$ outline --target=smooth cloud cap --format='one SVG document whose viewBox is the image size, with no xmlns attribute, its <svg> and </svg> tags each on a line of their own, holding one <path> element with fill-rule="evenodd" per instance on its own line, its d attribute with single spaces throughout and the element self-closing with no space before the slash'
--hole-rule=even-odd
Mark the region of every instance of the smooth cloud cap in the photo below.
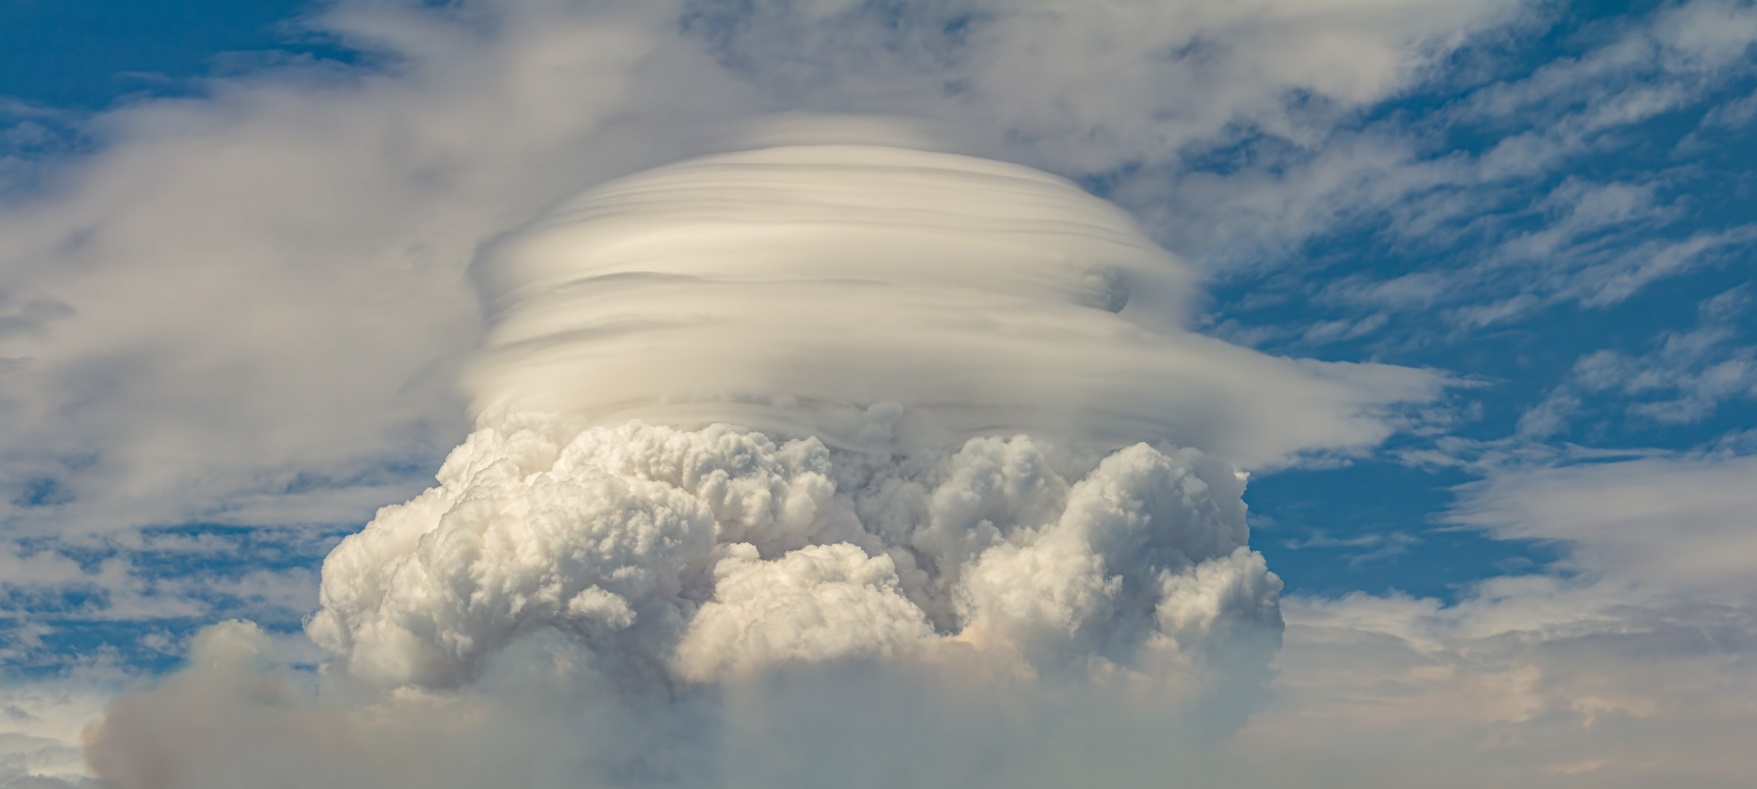
<svg viewBox="0 0 1757 789">
<path fill-rule="evenodd" d="M 492 322 L 469 384 L 482 424 L 519 411 L 564 413 L 595 425 L 635 420 L 692 428 L 725 421 L 790 436 L 815 435 L 834 446 L 883 451 L 954 448 L 973 436 L 1030 433 L 1113 447 L 1154 439 L 1200 448 L 1247 467 L 1276 462 L 1303 450 L 1373 444 L 1389 432 L 1380 412 L 1389 404 L 1433 397 L 1439 381 L 1427 373 L 1378 365 L 1326 365 L 1272 358 L 1185 331 L 1195 274 L 1145 236 L 1126 214 L 1060 178 L 1020 166 L 952 154 L 874 145 L 794 145 L 706 157 L 648 171 L 593 189 L 490 247 L 472 270 Z"/>
</svg>

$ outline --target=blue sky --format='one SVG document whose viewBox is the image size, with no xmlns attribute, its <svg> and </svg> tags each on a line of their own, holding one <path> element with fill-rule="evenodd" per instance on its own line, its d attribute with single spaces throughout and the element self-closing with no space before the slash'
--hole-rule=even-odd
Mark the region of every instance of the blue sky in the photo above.
<svg viewBox="0 0 1757 789">
<path fill-rule="evenodd" d="M 1757 10 L 1743 2 L 1321 2 L 1236 10 L 1193 1 L 1157 17 L 1127 4 L 1021 11 L 990 3 L 678 3 L 604 14 L 565 3 L 21 2 L 0 4 L 0 238 L 0 408 L 6 409 L 0 521 L 0 681 L 14 685 L 19 731 L 51 741 L 117 688 L 175 670 L 201 628 L 234 617 L 259 622 L 300 667 L 322 660 L 298 629 L 315 608 L 321 559 L 379 508 L 420 492 L 468 425 L 450 380 L 482 321 L 460 273 L 480 244 L 581 186 L 702 151 L 697 130 L 785 111 L 886 113 L 928 119 L 966 149 L 1061 174 L 1123 207 L 1203 277 L 1196 330 L 1274 356 L 1419 368 L 1446 381 L 1438 396 L 1375 413 L 1383 439 L 1321 446 L 1251 471 L 1251 544 L 1284 581 L 1289 641 L 1277 663 L 1286 689 L 1261 715 L 1305 713 L 1355 733 L 1383 724 L 1358 700 L 1376 692 L 1436 741 L 1519 740 L 1485 777 L 1568 775 L 1581 786 L 1620 786 L 1610 752 L 1714 727 L 1721 737 L 1757 733 L 1749 708 L 1690 717 L 1699 696 L 1749 699 L 1757 567 L 1750 510 L 1757 431 Z M 1686 768 L 1655 756 L 1637 776 L 1731 786 L 1757 770 L 1749 755 Z M 1491 711 L 1447 718 L 1446 699 L 1531 675 Z M 1646 676 L 1696 670 L 1707 685 L 1651 687 Z M 0 764 L 0 788 L 39 771 Z M 1594 708 L 1569 673 L 1600 679 Z M 1676 629 L 1724 634 L 1706 647 Z"/>
<path fill-rule="evenodd" d="M 1625 294 L 1548 295 L 1543 289 L 1593 289 L 1593 277 L 1545 286 L 1546 268 L 1594 263 L 1685 239 L 1748 233 L 1752 169 L 1749 123 L 1720 121 L 1757 86 L 1744 68 L 1674 82 L 1653 63 L 1641 63 L 1589 85 L 1592 92 L 1631 92 L 1645 86 L 1674 93 L 1664 106 L 1575 145 L 1549 167 L 1515 174 L 1461 198 L 1471 207 L 1408 235 L 1405 218 L 1385 211 L 1349 218 L 1280 252 L 1282 264 L 1228 276 L 1214 288 L 1211 320 L 1229 335 L 1262 337 L 1253 344 L 1266 350 L 1336 359 L 1370 359 L 1445 369 L 1472 382 L 1458 394 L 1458 420 L 1445 429 L 1453 444 L 1507 441 L 1521 434 L 1521 419 L 1559 398 L 1580 402 L 1536 443 L 1549 452 L 1571 447 L 1615 452 L 1688 451 L 1715 444 L 1757 420 L 1748 384 L 1695 395 L 1693 378 L 1718 365 L 1739 364 L 1752 322 L 1743 309 L 1750 246 L 1743 239 L 1707 252 Z M 1504 562 L 1546 561 L 1545 546 L 1511 544 L 1433 528 L 1453 489 L 1472 475 L 1427 464 L 1381 461 L 1267 478 L 1258 485 L 1257 510 L 1279 523 L 1336 533 L 1399 535 L 1420 540 L 1371 571 L 1353 565 L 1379 550 L 1378 543 L 1349 557 L 1277 556 L 1273 539 L 1263 545 L 1292 583 L 1326 590 L 1398 588 L 1413 594 L 1447 596 L 1472 579 L 1500 573 Z M 1477 117 L 1467 109 L 1474 98 L 1568 68 L 1645 21 L 1642 4 L 1587 4 L 1555 13 L 1550 27 L 1486 42 L 1475 56 L 1489 61 L 1481 74 L 1380 105 L 1334 133 L 1341 137 L 1381 130 L 1412 137 L 1427 162 L 1480 158 L 1514 135 L 1530 135 L 1559 114 L 1591 110 L 1570 96 L 1542 97 L 1531 110 L 1501 117 Z M 1660 381 L 1636 391 L 1576 384 L 1578 363 L 1596 353 L 1636 360 L 1664 356 L 1668 341 L 1713 331 L 1715 348 L 1652 361 Z M 1545 247 L 1545 256 L 1483 271 L 1505 247 L 1549 233 L 1567 233 L 1566 218 L 1596 197 L 1616 201 L 1615 214 Z M 1365 303 L 1342 294 L 1413 274 L 1460 277 L 1464 282 L 1450 293 Z M 1478 300 L 1505 303 L 1524 294 L 1543 300 L 1485 326 L 1460 325 L 1459 313 Z M 1335 492 L 1390 487 L 1404 503 L 1388 505 L 1379 497 L 1363 511 L 1311 491 L 1320 486 Z M 1362 320 L 1385 321 L 1360 336 L 1310 337 L 1313 326 L 1359 326 Z M 1725 298 L 1718 317 L 1707 317 L 1705 303 Z"/>
<path fill-rule="evenodd" d="M 224 69 L 242 67 L 251 58 L 284 57 L 321 51 L 321 42 L 305 40 L 288 23 L 307 8 L 300 2 L 139 4 L 88 2 L 45 3 L 28 0 L 5 6 L 4 48 L 8 54 L 2 89 L 9 99 L 69 110 L 100 110 L 119 101 L 169 95 L 189 89 L 189 81 Z"/>
</svg>

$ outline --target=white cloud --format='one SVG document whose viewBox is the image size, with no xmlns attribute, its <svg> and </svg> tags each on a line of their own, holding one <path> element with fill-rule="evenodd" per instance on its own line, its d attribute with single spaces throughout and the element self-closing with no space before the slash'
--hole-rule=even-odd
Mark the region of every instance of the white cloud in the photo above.
<svg viewBox="0 0 1757 789">
<path fill-rule="evenodd" d="M 1312 787 L 1479 786 L 1542 787 L 1743 786 L 1756 766 L 1744 743 L 1757 731 L 1751 607 L 1756 551 L 1747 549 L 1757 462 L 1736 456 L 1639 460 L 1504 473 L 1466 492 L 1455 519 L 1501 538 L 1552 540 L 1569 558 L 1556 572 L 1492 579 L 1467 590 L 1455 604 L 1397 596 L 1285 600 L 1289 628 L 1267 704 L 1226 741 L 1204 741 L 1189 728 L 1190 698 L 1136 684 L 1069 686 L 993 675 L 949 652 L 940 668 L 923 671 L 888 662 L 770 674 L 767 681 L 729 684 L 717 707 L 735 727 L 713 750 L 679 754 L 642 733 L 696 743 L 710 721 L 687 695 L 664 703 L 666 726 L 653 726 L 651 700 L 583 697 L 598 675 L 566 659 L 566 644 L 536 637 L 488 666 L 475 691 L 408 695 L 363 705 L 332 693 L 311 698 L 296 675 L 275 676 L 270 652 L 251 631 L 222 628 L 205 638 L 245 643 L 235 650 L 196 649 L 195 668 L 153 695 L 130 697 L 112 711 L 100 761 L 115 772 L 136 754 L 174 749 L 186 755 L 176 786 L 230 786 L 290 759 L 323 767 L 285 773 L 312 785 L 473 786 L 511 769 L 535 786 L 562 785 L 607 764 L 621 748 L 649 748 L 677 784 L 716 774 L 726 785 L 811 786 L 831 775 L 928 783 L 952 775 L 962 785 L 1063 786 L 1074 774 L 1125 781 L 1174 774 L 1217 787 L 1292 781 Z M 940 492 L 911 507 L 892 502 L 880 511 L 991 512 Z M 1058 486 L 992 484 L 956 471 L 945 482 L 998 496 Z M 974 470 L 1008 456 L 999 442 L 967 456 Z M 720 483 L 703 489 L 744 492 L 717 505 L 723 508 L 767 487 Z M 681 481 L 704 465 L 664 464 Z M 1012 459 L 991 468 L 1036 474 Z M 877 567 L 881 588 L 902 578 Z M 1034 512 L 1035 503 L 1011 500 L 1015 512 Z"/>
<path fill-rule="evenodd" d="M 1257 786 L 1284 781 L 1317 787 L 1543 787 L 1744 786 L 1756 765 L 1744 744 L 1757 730 L 1751 604 L 1757 552 L 1747 549 L 1757 463 L 1738 457 L 1632 461 L 1505 474 L 1467 493 L 1457 519 L 1502 538 L 1555 540 L 1570 558 L 1559 572 L 1492 579 L 1467 590 L 1458 602 L 1358 594 L 1332 600 L 1289 598 L 1287 638 L 1267 704 L 1226 741 L 1205 741 L 1189 729 L 1190 699 L 1137 684 L 1072 686 L 976 673 L 953 652 L 940 668 L 923 672 L 894 663 L 783 672 L 763 681 L 728 685 L 720 709 L 738 724 L 711 752 L 666 755 L 672 781 L 685 785 L 710 773 L 727 785 L 811 786 L 835 774 L 854 782 L 955 780 L 961 786 L 1063 786 L 1076 775 L 1124 782 L 1176 775 L 1211 786 Z M 581 705 L 560 686 L 548 685 L 552 703 L 490 684 L 493 693 L 409 697 L 361 717 L 261 682 L 259 668 L 235 674 L 265 653 L 248 648 L 213 671 L 185 674 L 176 693 L 131 697 L 109 720 L 131 732 L 156 732 L 157 748 L 185 735 L 207 773 L 178 773 L 184 786 L 227 785 L 290 753 L 324 766 L 312 783 L 471 786 L 496 770 L 517 769 L 539 787 L 602 764 L 606 739 L 572 734 L 605 730 L 594 714 L 635 715 L 626 701 Z M 556 647 L 538 641 L 533 651 L 497 669 L 531 679 L 529 659 Z M 195 693 L 190 685 L 246 682 L 260 690 Z M 411 758 L 417 742 L 446 742 L 430 756 Z M 364 743 L 372 761 L 337 746 Z M 273 754 L 254 749 L 264 740 L 283 743 Z M 117 749 L 144 743 L 118 732 Z M 419 724 L 444 712 L 453 725 Z M 671 711 L 691 709 L 685 697 Z"/>
<path fill-rule="evenodd" d="M 345 540 L 325 562 L 322 607 L 307 628 L 348 675 L 388 686 L 454 687 L 471 683 L 497 654 L 530 637 L 564 636 L 599 670 L 631 678 L 661 670 L 689 680 L 708 681 L 794 661 L 821 662 L 860 657 L 907 658 L 952 637 L 1045 668 L 1099 658 L 1130 666 L 1154 637 L 1193 650 L 1216 629 L 1274 628 L 1274 581 L 1258 559 L 1248 560 L 1239 483 L 1230 470 L 1190 449 L 1168 455 L 1139 444 L 1098 463 L 1096 454 L 1039 448 L 1028 439 L 975 439 L 954 454 L 895 463 L 870 455 L 829 450 L 814 437 L 780 443 L 760 434 L 718 425 L 696 433 L 638 424 L 576 432 L 564 421 L 525 418 L 477 433 L 448 460 L 438 487 L 402 506 L 387 508 L 364 531 Z"/>
<path fill-rule="evenodd" d="M 1757 477 L 1757 458 L 1647 459 L 1598 465 L 1575 466 L 1494 477 L 1473 492 L 1456 516 L 1459 522 L 1487 529 L 1501 538 L 1559 541 L 1571 548 L 1570 562 L 1589 572 L 1671 589 L 1748 593 L 1755 590 L 1751 569 L 1757 552 L 1757 532 L 1748 515 L 1757 499 L 1751 484 Z"/>
<path fill-rule="evenodd" d="M 1631 354 L 1613 349 L 1598 350 L 1580 357 L 1574 364 L 1570 376 L 1522 416 L 1518 428 L 1520 437 L 1545 437 L 1566 431 L 1572 422 L 1593 420 L 1611 405 L 1628 417 L 1666 424 L 1689 424 L 1708 418 L 1729 401 L 1757 396 L 1757 348 L 1740 344 L 1740 320 L 1749 297 L 1743 287 L 1731 289 L 1702 303 L 1697 326 L 1688 331 L 1661 333 L 1645 353 Z M 1609 396 L 1617 396 L 1612 402 L 1587 404 L 1585 399 Z"/>
<path fill-rule="evenodd" d="M 98 774 L 125 787 L 168 773 L 178 785 L 214 785 L 328 748 L 290 733 L 306 715 L 424 752 L 447 738 L 407 719 L 432 705 L 460 706 L 492 727 L 525 728 L 501 703 L 523 693 L 565 694 L 594 714 L 633 715 L 625 740 L 543 762 L 549 769 L 649 783 L 739 782 L 743 767 L 716 763 L 710 748 L 691 766 L 653 764 L 645 753 L 660 737 L 701 726 L 669 747 L 701 747 L 781 713 L 735 724 L 713 711 L 798 706 L 784 677 L 876 665 L 903 684 L 872 691 L 907 694 L 968 672 L 979 696 L 1069 692 L 1087 704 L 1129 684 L 1203 711 L 1201 729 L 1235 728 L 1255 703 L 1280 638 L 1279 581 L 1247 546 L 1242 477 L 1225 459 L 1272 463 L 1297 450 L 1355 447 L 1384 435 L 1373 409 L 1434 391 L 1430 375 L 1396 368 L 1276 360 L 1196 338 L 1180 325 L 1189 276 L 1114 209 L 1041 172 L 974 158 L 871 145 L 791 145 L 692 160 L 612 182 L 564 204 L 485 249 L 471 273 L 489 309 L 489 329 L 470 377 L 479 429 L 446 460 L 436 488 L 381 513 L 325 559 L 320 606 L 306 630 L 328 659 L 315 702 L 276 688 L 259 631 L 241 623 L 208 630 L 194 647 L 195 666 L 157 691 L 119 700 L 90 748 Z M 160 727 L 163 705 L 206 711 L 285 742 L 236 741 L 249 756 L 177 743 L 213 737 L 199 717 Z M 336 772 L 320 780 L 384 785 L 426 774 L 324 756 Z M 266 693 L 288 712 L 254 712 L 247 696 Z M 1035 376 L 1046 370 L 1068 379 L 1056 389 Z M 989 435 L 1004 429 L 1042 431 L 1043 437 Z"/>
<path fill-rule="evenodd" d="M 1110 455 L 1041 446 L 1026 438 L 973 440 L 954 455 L 903 462 L 724 427 L 692 432 L 636 424 L 576 432 L 563 421 L 532 419 L 477 433 L 449 459 L 439 488 L 383 513 L 325 561 L 323 607 L 308 629 L 332 659 L 320 679 L 285 670 L 259 628 L 235 621 L 206 630 L 192 647 L 190 667 L 154 690 L 120 697 L 91 736 L 94 770 L 116 786 L 231 786 L 271 774 L 296 786 L 480 786 L 507 769 L 533 787 L 600 781 L 640 786 L 810 786 L 844 771 L 856 786 L 917 771 L 921 780 L 955 769 L 977 786 L 1040 785 L 1055 756 L 1086 758 L 1141 719 L 1177 729 L 1229 729 L 1250 710 L 1279 636 L 1278 581 L 1247 547 L 1238 474 L 1192 450 L 1163 452 L 1141 445 Z M 1146 774 L 1165 752 L 1152 748 L 1105 768 L 1117 775 Z M 777 763 L 805 731 L 819 746 Z M 1096 726 L 1066 728 L 1070 711 Z"/>
<path fill-rule="evenodd" d="M 0 787 L 7 789 L 64 789 L 93 786 L 80 745 L 82 728 L 100 714 L 113 695 L 126 686 L 126 674 L 103 666 L 86 666 L 62 678 L 39 682 L 9 682 L 0 687 Z"/>
<path fill-rule="evenodd" d="M 675 164 L 598 187 L 489 247 L 473 270 L 491 314 L 484 350 L 470 377 L 477 413 L 558 412 L 602 425 L 632 418 L 683 427 L 727 421 L 786 435 L 813 434 L 837 446 L 903 452 L 956 446 L 972 436 L 1014 431 L 1114 447 L 1148 439 L 1196 447 L 1248 468 L 1283 463 L 1300 452 L 1370 446 L 1391 432 L 1384 413 L 1394 403 L 1429 400 L 1441 385 L 1434 375 L 1382 365 L 1328 365 L 1271 358 L 1196 336 L 1183 327 L 1194 274 L 1140 233 L 1122 212 L 1045 173 L 987 160 L 887 146 L 797 145 L 728 154 Z"/>
<path fill-rule="evenodd" d="M 498 652 L 536 633 L 575 638 L 592 661 L 701 680 L 763 668 L 774 661 L 905 655 L 950 637 L 1009 652 L 1035 670 L 1102 660 L 1129 666 L 1150 641 L 1190 657 L 1251 628 L 1277 630 L 1276 583 L 1246 545 L 1240 482 L 1226 462 L 1274 463 L 1299 450 L 1360 447 L 1389 430 L 1372 412 L 1401 399 L 1427 398 L 1437 382 L 1416 370 L 1275 360 L 1193 337 L 1178 324 L 1189 276 L 1113 208 L 1044 173 L 986 160 L 888 146 L 790 145 L 692 160 L 606 183 L 487 247 L 472 269 L 491 323 L 470 377 L 480 429 L 446 461 L 437 487 L 381 515 L 325 560 L 323 604 L 308 630 L 349 675 L 390 687 L 468 685 Z M 958 502 L 985 497 L 990 486 L 1024 489 L 974 513 Z M 923 504 L 944 500 L 965 514 L 947 524 Z M 1000 479 L 961 470 L 995 465 L 1006 456 Z M 1030 441 L 1065 447 L 1044 455 Z"/>
<path fill-rule="evenodd" d="M 1515 2 L 1448 3 L 1431 0 L 1334 0 L 1241 4 L 1203 0 L 1175 3 L 1089 2 L 1074 10 L 1053 2 L 958 1 L 902 4 L 772 0 L 747 4 L 692 3 L 691 25 L 714 43 L 716 54 L 783 102 L 833 110 L 887 111 L 938 118 L 1006 157 L 1065 173 L 1106 171 L 1122 165 L 1174 162 L 1190 144 L 1227 137 L 1241 124 L 1300 140 L 1321 136 L 1335 114 L 1387 97 L 1417 80 L 1423 68 L 1472 33 L 1510 18 Z"/>
<path fill-rule="evenodd" d="M 52 479 L 64 501 L 7 509 L 14 527 L 101 529 L 184 522 L 290 523 L 350 521 L 417 486 L 420 472 L 462 428 L 444 360 L 472 344 L 477 328 L 475 306 L 459 275 L 478 244 L 579 185 L 654 155 L 693 114 L 725 115 L 713 69 L 649 22 L 550 8 L 545 25 L 522 15 L 492 37 L 415 8 L 364 8 L 346 3 L 327 21 L 346 38 L 377 41 L 397 64 L 388 74 L 299 66 L 208 84 L 209 98 L 145 102 L 101 116 L 90 131 L 105 143 L 95 154 L 67 163 L 45 188 L 16 197 L 0 216 L 0 287 L 30 318 L 28 329 L 4 336 L 7 475 L 11 491 Z"/>
<path fill-rule="evenodd" d="M 1753 683 L 1757 538 L 1750 514 L 1757 505 L 1757 462 L 1750 457 L 1644 459 L 1500 473 L 1466 491 L 1453 519 L 1501 539 L 1544 540 L 1560 548 L 1566 559 L 1549 573 L 1486 579 L 1449 605 L 1430 599 L 1356 594 L 1333 600 L 1287 598 L 1288 629 L 1273 701 L 1234 741 L 1243 752 L 1274 753 L 1290 768 L 1263 777 L 1286 777 L 1323 765 L 1314 786 L 1481 785 L 1615 787 L 1674 785 L 1730 787 L 1746 784 L 1757 764 L 1742 743 L 1757 735 L 1757 683 Z"/>
</svg>

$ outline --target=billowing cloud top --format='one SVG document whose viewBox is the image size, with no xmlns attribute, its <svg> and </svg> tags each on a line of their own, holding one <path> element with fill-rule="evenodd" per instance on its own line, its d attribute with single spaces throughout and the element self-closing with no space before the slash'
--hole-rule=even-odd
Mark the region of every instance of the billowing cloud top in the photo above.
<svg viewBox="0 0 1757 789">
<path fill-rule="evenodd" d="M 640 420 L 690 428 L 725 421 L 785 435 L 817 435 L 832 446 L 886 450 L 953 447 L 974 436 L 1019 433 L 1064 437 L 1114 447 L 1147 439 L 1197 447 L 1247 466 L 1274 462 L 1300 450 L 1373 443 L 1386 435 L 1378 406 L 1431 396 L 1436 381 L 1419 371 L 1371 365 L 1319 365 L 1272 358 L 1187 332 L 1194 274 L 1144 235 L 1125 213 L 1057 177 L 1024 167 L 971 157 L 880 145 L 795 145 L 705 157 L 645 172 L 591 190 L 489 248 L 473 270 L 493 323 L 471 382 L 478 415 L 488 423 L 517 411 L 563 413 L 596 425 Z"/>
</svg>

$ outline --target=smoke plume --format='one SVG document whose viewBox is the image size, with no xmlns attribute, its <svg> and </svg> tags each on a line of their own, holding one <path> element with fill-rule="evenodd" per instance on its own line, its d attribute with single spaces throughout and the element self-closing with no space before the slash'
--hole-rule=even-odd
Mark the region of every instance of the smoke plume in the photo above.
<svg viewBox="0 0 1757 789">
<path fill-rule="evenodd" d="M 490 326 L 466 378 L 477 427 L 418 498 L 386 508 L 324 561 L 320 607 L 305 629 L 328 659 L 310 685 L 276 667 L 260 631 L 238 622 L 208 631 L 187 670 L 156 691 L 123 699 L 92 737 L 93 767 L 121 787 L 259 786 L 269 770 L 280 785 L 579 786 L 1070 785 L 1069 770 L 1099 757 L 1116 780 L 1148 780 L 1200 735 L 1225 732 L 1249 714 L 1281 639 L 1280 582 L 1248 544 L 1242 468 L 1271 466 L 1308 451 L 1357 447 L 1383 438 L 1385 406 L 1432 396 L 1432 377 L 1398 368 L 1271 359 L 1188 331 L 1196 278 L 1116 209 L 1052 175 L 1009 164 L 896 145 L 814 144 L 746 150 L 682 162 L 598 186 L 484 248 L 472 271 Z"/>
</svg>

